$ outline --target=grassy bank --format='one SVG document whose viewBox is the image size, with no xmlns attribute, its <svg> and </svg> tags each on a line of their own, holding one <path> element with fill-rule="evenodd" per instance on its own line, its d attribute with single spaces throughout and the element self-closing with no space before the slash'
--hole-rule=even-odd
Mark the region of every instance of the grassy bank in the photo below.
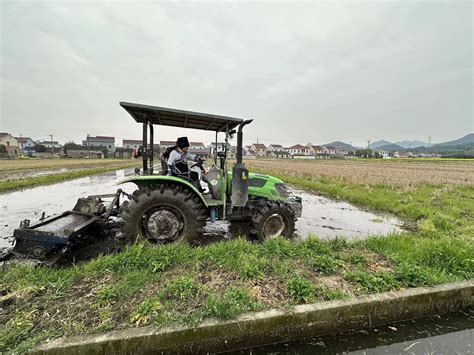
<svg viewBox="0 0 474 355">
<path fill-rule="evenodd" d="M 135 161 L 127 160 L 125 161 L 114 161 L 102 162 L 102 164 L 95 163 L 88 165 L 74 166 L 76 165 L 71 166 L 66 164 L 64 167 L 74 169 L 74 170 L 62 173 L 46 172 L 44 176 L 27 177 L 22 179 L 18 178 L 15 178 L 15 174 L 20 174 L 23 170 L 8 171 L 8 174 L 13 177 L 7 181 L 0 181 L 0 193 L 26 188 L 56 183 L 64 181 L 92 175 L 114 170 L 134 167 L 140 165 Z M 42 169 L 52 169 L 51 165 Z M 40 169 L 36 172 L 42 172 L 41 167 Z M 29 166 L 26 170 L 32 170 Z"/>
<path fill-rule="evenodd" d="M 97 333 L 115 329 L 153 324 L 160 327 L 172 324 L 197 324 L 207 318 L 229 319 L 242 313 L 272 308 L 286 308 L 297 304 L 353 297 L 403 288 L 438 284 L 474 278 L 474 188 L 464 186 L 433 186 L 427 185 L 390 187 L 381 185 L 353 184 L 337 179 L 315 179 L 311 177 L 297 177 L 280 172 L 280 177 L 292 184 L 333 197 L 348 200 L 371 209 L 393 212 L 415 221 L 419 228 L 414 232 L 350 243 L 339 240 L 324 242 L 314 238 L 298 242 L 276 239 L 260 244 L 254 244 L 242 239 L 195 248 L 185 245 L 171 245 L 155 248 L 139 245 L 133 246 L 118 255 L 104 256 L 85 264 L 60 270 L 20 265 L 9 265 L 0 273 L 0 286 L 3 308 L 0 318 L 0 351 L 26 351 L 39 342 L 65 335 Z"/>
</svg>

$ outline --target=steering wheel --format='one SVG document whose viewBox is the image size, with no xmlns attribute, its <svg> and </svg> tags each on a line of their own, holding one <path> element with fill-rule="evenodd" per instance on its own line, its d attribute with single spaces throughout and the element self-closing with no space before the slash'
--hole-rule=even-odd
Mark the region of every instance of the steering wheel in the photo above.
<svg viewBox="0 0 474 355">
<path fill-rule="evenodd" d="M 191 166 L 191 168 L 198 167 L 203 171 L 205 170 L 203 166 L 204 160 L 203 161 L 200 157 L 198 161 L 199 162 L 197 162 Z"/>
</svg>

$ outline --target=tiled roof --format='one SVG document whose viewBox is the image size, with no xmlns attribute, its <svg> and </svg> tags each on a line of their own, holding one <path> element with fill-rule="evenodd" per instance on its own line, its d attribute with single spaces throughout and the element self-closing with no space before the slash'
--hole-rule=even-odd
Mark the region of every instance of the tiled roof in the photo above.
<svg viewBox="0 0 474 355">
<path fill-rule="evenodd" d="M 29 139 L 30 140 L 32 139 L 28 137 L 14 137 L 18 142 L 24 144 L 22 143 L 27 143 Z"/>
<path fill-rule="evenodd" d="M 266 146 L 263 144 L 255 144 L 251 145 L 258 149 L 266 149 Z"/>
<path fill-rule="evenodd" d="M 308 149 L 304 146 L 299 144 L 295 144 L 297 145 L 294 145 L 288 148 L 289 149 L 301 149 L 303 150 Z"/>
<path fill-rule="evenodd" d="M 160 141 L 160 145 L 162 145 L 171 146 L 176 145 L 176 141 Z"/>
<path fill-rule="evenodd" d="M 114 143 L 115 141 L 115 137 L 103 136 L 89 136 L 88 139 L 86 137 L 86 142 L 87 140 L 91 141 L 95 141 L 110 142 Z"/>
<path fill-rule="evenodd" d="M 124 139 L 123 142 L 123 144 L 142 144 L 142 140 L 128 140 Z"/>
</svg>

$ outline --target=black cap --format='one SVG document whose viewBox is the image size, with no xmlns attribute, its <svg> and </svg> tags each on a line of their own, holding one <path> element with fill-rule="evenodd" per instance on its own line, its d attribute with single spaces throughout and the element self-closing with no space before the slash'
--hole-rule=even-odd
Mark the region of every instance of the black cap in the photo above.
<svg viewBox="0 0 474 355">
<path fill-rule="evenodd" d="M 179 137 L 177 140 L 177 145 L 180 149 L 185 148 L 190 146 L 189 142 L 187 137 Z"/>
</svg>

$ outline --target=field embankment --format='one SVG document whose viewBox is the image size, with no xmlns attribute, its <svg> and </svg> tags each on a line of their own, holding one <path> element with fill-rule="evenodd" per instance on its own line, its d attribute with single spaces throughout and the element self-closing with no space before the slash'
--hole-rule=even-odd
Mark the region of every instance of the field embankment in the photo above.
<svg viewBox="0 0 474 355">
<path fill-rule="evenodd" d="M 1 162 L 0 167 L 0 193 L 17 189 L 49 184 L 96 174 L 108 171 L 134 167 L 140 165 L 139 161 L 128 159 L 44 159 L 40 160 L 34 159 L 19 159 L 15 160 L 6 160 Z"/>
<path fill-rule="evenodd" d="M 258 244 L 241 239 L 195 248 L 185 245 L 168 245 L 154 248 L 144 245 L 131 246 L 120 254 L 102 257 L 87 263 L 60 270 L 16 264 L 10 265 L 0 271 L 0 286 L 2 310 L 0 314 L 0 352 L 24 352 L 39 343 L 59 336 L 99 333 L 111 330 L 152 324 L 158 327 L 174 324 L 196 325 L 209 318 L 228 319 L 243 313 L 273 308 L 282 309 L 299 304 L 352 297 L 419 286 L 429 286 L 474 278 L 474 187 L 471 183 L 472 165 L 454 164 L 453 169 L 461 172 L 455 183 L 448 174 L 429 184 L 417 164 L 396 165 L 412 178 L 404 183 L 391 183 L 393 173 L 386 168 L 386 177 L 373 178 L 374 174 L 363 162 L 350 162 L 356 180 L 350 180 L 351 173 L 343 169 L 337 172 L 338 161 L 322 175 L 322 162 L 300 162 L 256 161 L 247 163 L 256 170 L 277 175 L 295 185 L 336 198 L 345 199 L 372 209 L 393 212 L 412 220 L 417 226 L 415 231 L 350 243 L 340 239 L 325 242 L 313 237 L 302 242 L 277 239 Z M 369 179 L 363 179 L 359 170 L 365 171 Z"/>
</svg>

